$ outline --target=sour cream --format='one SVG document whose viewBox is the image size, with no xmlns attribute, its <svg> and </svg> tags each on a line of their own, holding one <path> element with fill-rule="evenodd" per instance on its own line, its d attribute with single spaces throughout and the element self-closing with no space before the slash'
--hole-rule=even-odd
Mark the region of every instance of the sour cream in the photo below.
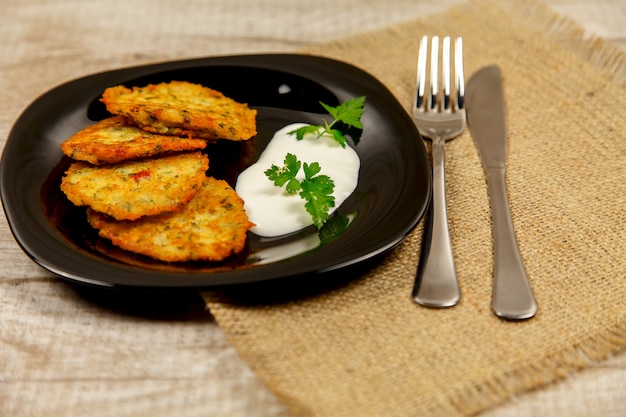
<svg viewBox="0 0 626 417">
<path fill-rule="evenodd" d="M 250 231 L 262 237 L 274 237 L 298 231 L 313 224 L 313 220 L 304 207 L 305 201 L 297 194 L 291 195 L 286 192 L 284 187 L 278 187 L 263 173 L 274 164 L 282 168 L 287 153 L 294 154 L 300 161 L 308 163 L 318 162 L 321 168 L 319 175 L 328 175 L 335 184 L 334 190 L 335 204 L 329 214 L 333 212 L 350 196 L 357 186 L 360 166 L 360 160 L 357 153 L 348 145 L 344 148 L 333 139 L 326 136 L 319 137 L 315 134 L 306 135 L 302 140 L 297 140 L 295 136 L 287 133 L 306 125 L 301 123 L 294 123 L 277 131 L 255 164 L 250 166 L 239 175 L 235 188 L 237 193 L 244 201 L 244 208 L 249 218 L 256 226 Z M 297 178 L 301 180 L 305 178 L 302 168 Z"/>
</svg>

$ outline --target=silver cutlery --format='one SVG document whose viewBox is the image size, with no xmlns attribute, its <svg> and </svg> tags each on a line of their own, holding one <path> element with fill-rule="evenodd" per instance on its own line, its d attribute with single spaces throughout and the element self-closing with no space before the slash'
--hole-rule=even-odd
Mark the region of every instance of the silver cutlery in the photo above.
<svg viewBox="0 0 626 417">
<path fill-rule="evenodd" d="M 458 283 L 448 225 L 445 186 L 445 159 L 444 146 L 445 142 L 458 136 L 463 132 L 466 124 L 466 118 L 464 106 L 464 84 L 462 38 L 456 38 L 454 49 L 454 63 L 455 89 L 453 94 L 451 87 L 451 52 L 450 37 L 446 36 L 442 39 L 441 70 L 441 86 L 439 79 L 439 36 L 433 36 L 431 41 L 430 70 L 430 89 L 426 86 L 427 70 L 428 36 L 423 36 L 420 43 L 417 72 L 417 89 L 413 112 L 413 118 L 420 134 L 432 141 L 433 190 L 431 204 L 424 235 L 424 239 L 413 292 L 414 301 L 422 305 L 432 307 L 447 307 L 456 305 L 460 299 L 460 289 Z"/>
<path fill-rule="evenodd" d="M 495 314 L 500 317 L 513 320 L 527 319 L 533 317 L 537 310 L 537 305 L 521 258 L 512 222 L 506 187 L 506 126 L 504 97 L 500 69 L 496 66 L 489 66 L 478 71 L 469 79 L 467 87 L 467 115 L 471 133 L 478 149 L 486 175 L 492 211 L 494 243 L 494 284 L 492 300 L 492 307 Z"/>
</svg>

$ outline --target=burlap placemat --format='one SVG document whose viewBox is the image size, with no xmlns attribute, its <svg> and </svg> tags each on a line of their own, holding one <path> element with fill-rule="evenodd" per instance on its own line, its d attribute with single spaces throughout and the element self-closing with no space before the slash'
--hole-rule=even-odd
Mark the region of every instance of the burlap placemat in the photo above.
<svg viewBox="0 0 626 417">
<path fill-rule="evenodd" d="M 457 307 L 441 310 L 418 307 L 410 297 L 420 249 L 421 223 L 406 241 L 361 276 L 321 293 L 293 295 L 293 299 L 266 301 L 262 293 L 252 300 L 242 293 L 204 294 L 209 308 L 239 353 L 271 390 L 286 402 L 295 416 L 466 416 L 484 410 L 515 394 L 555 381 L 626 346 L 626 208 L 626 56 L 598 40 L 586 39 L 576 25 L 535 3 L 479 1 L 471 2 L 424 19 L 314 47 L 305 52 L 341 59 L 364 69 L 381 79 L 408 109 L 413 92 L 418 41 L 423 34 L 464 36 L 466 75 L 493 63 L 502 68 L 508 113 L 508 183 L 512 213 L 522 254 L 540 309 L 535 318 L 522 322 L 509 322 L 496 318 L 490 310 L 493 258 L 490 209 L 484 173 L 469 131 L 446 145 L 449 215 L 453 246 L 463 298 Z"/>
</svg>

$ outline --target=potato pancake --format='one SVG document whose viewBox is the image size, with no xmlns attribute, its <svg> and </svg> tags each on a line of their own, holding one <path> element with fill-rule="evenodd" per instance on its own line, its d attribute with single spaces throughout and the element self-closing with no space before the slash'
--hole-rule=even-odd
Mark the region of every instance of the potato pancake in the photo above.
<svg viewBox="0 0 626 417">
<path fill-rule="evenodd" d="M 202 188 L 190 202 L 178 211 L 147 217 L 134 221 L 116 221 L 107 216 L 88 209 L 88 222 L 99 231 L 100 236 L 109 240 L 116 246 L 129 251 L 167 262 L 200 261 L 221 261 L 242 251 L 245 247 L 248 229 L 252 226 L 243 208 L 243 201 L 225 181 L 206 176 Z"/>
<path fill-rule="evenodd" d="M 143 216 L 154 215 L 179 209 L 195 196 L 202 184 L 209 163 L 207 155 L 197 152 L 171 155 L 158 158 L 123 162 L 119 164 L 96 166 L 81 161 L 73 163 L 66 172 L 61 184 L 61 189 L 72 203 L 79 206 L 89 206 L 95 210 L 109 215 L 118 220 L 135 220 Z"/>
<path fill-rule="evenodd" d="M 96 165 L 118 163 L 126 160 L 150 157 L 171 152 L 196 150 L 205 148 L 207 143 L 204 139 L 163 135 L 147 132 L 135 126 L 128 124 L 122 116 L 117 116 L 105 119 L 78 132 L 63 142 L 61 148 L 64 154 L 76 160 L 86 161 Z"/>
<path fill-rule="evenodd" d="M 182 136 L 199 137 L 212 140 L 223 139 L 238 141 L 248 139 L 256 135 L 256 111 L 225 96 L 220 92 L 200 85 L 182 81 L 172 81 L 168 83 L 152 84 L 142 87 L 134 87 L 130 89 L 122 85 L 108 88 L 104 92 L 101 99 L 109 112 L 125 117 L 144 130 L 155 133 Z"/>
</svg>

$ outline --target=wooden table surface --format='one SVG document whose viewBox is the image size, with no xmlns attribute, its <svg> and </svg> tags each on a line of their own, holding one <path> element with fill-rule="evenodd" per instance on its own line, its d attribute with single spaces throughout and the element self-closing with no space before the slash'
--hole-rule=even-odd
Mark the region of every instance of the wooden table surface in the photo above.
<svg viewBox="0 0 626 417">
<path fill-rule="evenodd" d="M 119 296 L 69 285 L 36 265 L 15 243 L 4 216 L 0 216 L 0 416 L 200 416 L 285 417 L 289 414 L 240 359 L 197 296 Z M 84 75 L 124 66 L 175 59 L 247 52 L 290 52 L 314 42 L 328 41 L 354 33 L 420 17 L 460 2 L 456 0 L 322 0 L 312 3 L 283 0 L 184 0 L 173 2 L 151 0 L 92 2 L 73 0 L 0 0 L 0 142 L 3 147 L 14 120 L 36 97 L 56 85 Z M 529 393 L 484 413 L 481 417 L 560 416 L 626 416 L 626 351 L 561 382 Z M 622 0 L 548 0 L 548 6 L 579 23 L 590 33 L 626 50 L 626 3 Z"/>
</svg>

